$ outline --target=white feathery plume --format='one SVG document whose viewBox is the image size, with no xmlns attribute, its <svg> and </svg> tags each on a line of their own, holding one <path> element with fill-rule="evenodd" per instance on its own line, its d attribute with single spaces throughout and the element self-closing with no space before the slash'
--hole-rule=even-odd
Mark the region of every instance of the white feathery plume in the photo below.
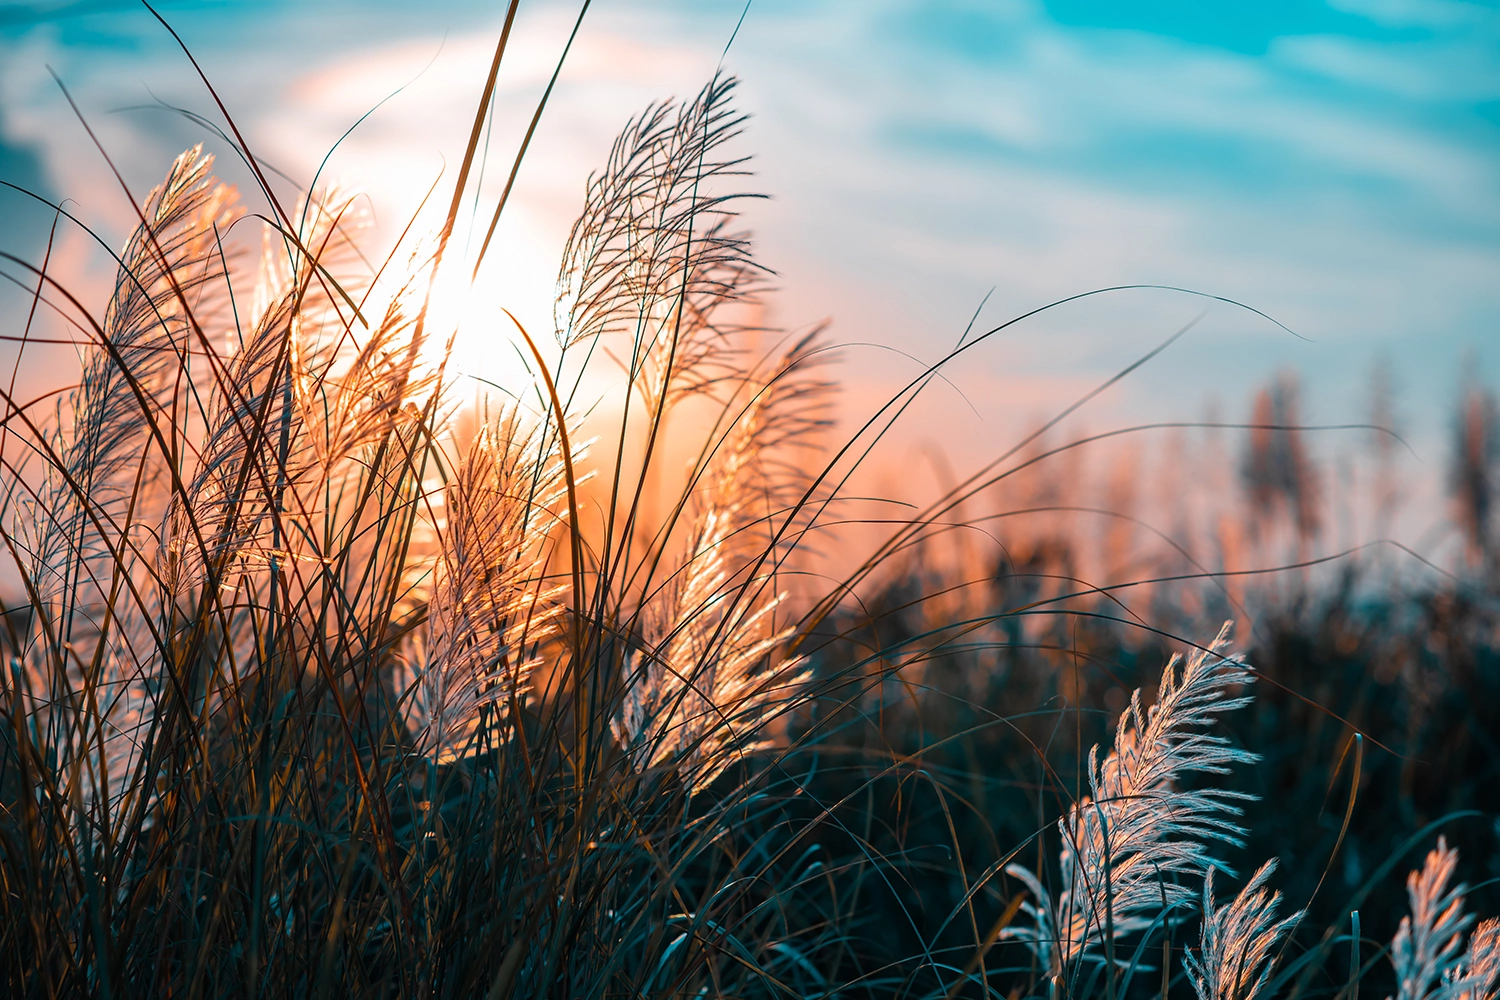
<svg viewBox="0 0 1500 1000">
<path fill-rule="evenodd" d="M 584 208 L 569 237 L 559 276 L 555 332 L 564 347 L 620 334 L 631 342 L 623 365 L 652 422 L 675 400 L 729 384 L 752 399 L 693 483 L 702 487 L 689 508 L 685 554 L 666 583 L 644 596 L 631 628 L 636 648 L 625 657 L 623 700 L 612 722 L 614 735 L 636 767 L 677 766 L 690 789 L 703 788 L 735 755 L 764 747 L 767 716 L 796 698 L 806 677 L 799 661 L 772 666 L 790 632 L 776 628 L 773 617 L 782 598 L 771 579 L 785 544 L 770 552 L 770 522 L 803 492 L 783 489 L 794 477 L 766 462 L 772 452 L 823 423 L 822 386 L 802 376 L 762 380 L 740 370 L 738 338 L 754 329 L 740 323 L 766 272 L 753 261 L 748 236 L 733 230 L 734 203 L 745 194 L 721 191 L 726 179 L 745 175 L 745 161 L 724 151 L 746 120 L 732 105 L 735 79 L 717 74 L 692 102 L 653 104 L 616 139 L 606 169 L 589 179 Z M 788 356 L 802 366 L 812 342 L 808 337 Z"/>
<path fill-rule="evenodd" d="M 464 755 L 487 707 L 503 715 L 512 699 L 523 695 L 536 660 L 528 651 L 555 634 L 563 608 L 559 598 L 566 588 L 549 584 L 546 575 L 549 535 L 562 518 L 556 509 L 564 492 L 562 463 L 555 447 L 546 446 L 540 433 L 523 431 L 515 409 L 495 421 L 485 420 L 446 491 L 446 518 L 429 606 L 428 629 L 420 647 L 412 649 L 397 682 L 404 690 L 406 719 L 419 751 L 444 764 Z"/>
<path fill-rule="evenodd" d="M 1204 881 L 1201 941 L 1201 955 L 1187 949 L 1184 956 L 1184 966 L 1200 1000 L 1254 1000 L 1265 987 L 1273 970 L 1272 950 L 1304 914 L 1302 910 L 1278 921 L 1276 916 L 1283 894 L 1269 891 L 1264 887 L 1277 867 L 1277 859 L 1271 859 L 1260 868 L 1228 906 L 1216 908 L 1213 896 L 1213 867 L 1209 868 Z"/>
<path fill-rule="evenodd" d="M 725 587 L 730 578 L 722 551 L 732 519 L 722 511 L 709 511 L 703 520 L 692 555 L 670 588 L 671 599 L 649 608 L 641 626 L 647 651 L 626 657 L 627 689 L 617 718 L 612 723 L 613 732 L 639 769 L 673 764 L 693 791 L 705 787 L 735 759 L 770 746 L 764 727 L 770 713 L 798 697 L 808 675 L 803 660 L 793 659 L 768 672 L 760 669 L 765 660 L 790 637 L 792 629 L 775 630 L 770 619 L 782 595 L 756 601 L 736 600 L 739 587 Z"/>
<path fill-rule="evenodd" d="M 29 540 L 32 580 L 42 613 L 35 621 L 65 653 L 44 656 L 35 646 L 26 655 L 35 690 L 47 691 L 42 703 L 63 739 L 79 739 L 77 769 L 82 803 L 102 805 L 101 817 L 116 814 L 143 740 L 152 728 L 162 659 L 142 623 L 153 610 L 117 579 L 139 568 L 137 527 L 162 515 L 162 497 L 154 490 L 169 460 L 152 438 L 152 428 L 170 441 L 180 433 L 167 399 L 197 345 L 191 327 L 209 320 L 226 278 L 217 234 L 238 214 L 234 189 L 215 181 L 212 158 L 199 145 L 181 153 L 141 205 L 142 218 L 121 252 L 114 290 L 101 325 L 104 343 L 90 346 L 83 354 L 79 385 L 59 408 L 46 471 L 36 503 L 23 505 L 17 537 Z M 64 723 L 65 707 L 92 721 Z M 152 594 L 149 577 L 137 581 L 148 605 Z M 99 613 L 107 600 L 113 602 L 108 615 Z"/>
<path fill-rule="evenodd" d="M 1398 1000 L 1425 1000 L 1431 986 L 1453 970 L 1461 960 L 1462 935 L 1475 918 L 1463 912 L 1466 886 L 1461 883 L 1450 888 L 1449 883 L 1456 868 L 1459 852 L 1447 846 L 1445 838 L 1440 837 L 1436 847 L 1428 853 L 1423 868 L 1410 873 L 1406 883 L 1412 913 L 1403 919 L 1392 942 L 1391 956 L 1398 980 Z"/>
<path fill-rule="evenodd" d="M 339 339 L 348 346 L 343 350 L 327 352 L 315 368 L 299 365 L 297 393 L 311 445 L 326 476 L 332 477 L 336 465 L 364 446 L 382 440 L 397 424 L 405 404 L 435 385 L 435 373 L 419 371 L 422 342 L 410 310 L 410 298 L 416 288 L 410 283 L 400 289 L 363 343 L 355 343 L 353 336 Z"/>
<path fill-rule="evenodd" d="M 1444 1000 L 1494 1000 L 1500 993 L 1500 920 L 1491 918 L 1482 922 L 1475 928 L 1465 955 L 1458 965 L 1444 977 L 1444 986 L 1441 992 Z"/>
<path fill-rule="evenodd" d="M 362 297 L 361 309 L 372 324 L 367 330 L 347 315 L 341 321 L 331 299 L 321 308 L 326 320 L 300 326 L 292 374 L 299 419 L 307 440 L 307 470 L 289 484 L 293 499 L 285 505 L 302 521 L 316 510 L 316 531 L 290 534 L 286 543 L 296 557 L 316 565 L 328 552 L 338 552 L 346 579 L 338 584 L 317 573 L 310 574 L 311 586 L 339 588 L 374 600 L 387 586 L 363 586 L 356 578 L 393 574 L 398 601 L 383 613 L 398 622 L 421 613 L 431 595 L 432 567 L 438 552 L 436 525 L 441 516 L 443 463 L 431 461 L 429 430 L 446 422 L 438 360 L 425 357 L 426 325 L 418 322 L 431 272 L 431 253 L 420 248 L 409 255 L 404 272 L 381 279 Z M 422 511 L 397 533 L 377 529 L 372 520 L 391 508 Z M 344 632 L 336 615 L 324 626 L 331 632 Z M 388 545 L 399 536 L 399 553 Z"/>
<path fill-rule="evenodd" d="M 315 228 L 304 237 L 308 244 L 321 248 L 318 272 L 304 279 L 306 290 L 300 306 L 295 368 L 297 400 L 313 451 L 326 476 L 332 476 L 337 465 L 364 446 L 382 440 L 410 414 L 407 404 L 436 388 L 437 374 L 421 363 L 426 335 L 418 321 L 431 274 L 432 247 L 421 245 L 407 256 L 404 270 L 391 268 L 399 277 L 380 280 L 360 297 L 366 320 L 379 316 L 366 330 L 342 297 L 334 293 L 331 278 L 321 273 L 330 269 L 346 293 L 355 286 L 343 276 L 356 263 L 354 235 L 367 224 L 366 217 L 353 211 L 354 198 L 344 194 L 332 202 L 329 195 L 314 216 L 328 231 Z M 382 311 L 375 300 L 377 292 L 385 303 Z"/>
<path fill-rule="evenodd" d="M 288 593 L 305 579 L 319 577 L 294 568 L 315 532 L 307 511 L 321 509 L 299 497 L 298 488 L 318 466 L 313 434 L 298 390 L 304 381 L 301 361 L 316 354 L 318 339 L 335 322 L 336 278 L 330 264 L 353 256 L 345 218 L 348 200 L 327 210 L 327 199 L 309 198 L 295 243 L 278 230 L 264 234 L 258 281 L 246 326 L 235 325 L 199 391 L 205 398 L 202 441 L 194 449 L 196 464 L 184 473 L 185 491 L 173 497 L 161 522 L 157 574 L 161 584 L 161 633 L 169 643 L 192 633 L 221 648 L 211 673 L 195 678 L 190 697 L 204 701 L 193 710 L 215 712 L 225 697 L 256 675 L 266 658 L 264 622 L 273 578 L 280 589 L 276 602 L 295 606 L 302 595 Z M 307 627 L 295 617 L 279 620 L 294 629 Z"/>
<path fill-rule="evenodd" d="M 339 319 L 342 301 L 333 289 L 335 270 L 353 255 L 349 207 L 355 198 L 328 194 L 309 198 L 299 215 L 304 221 L 297 240 L 310 252 L 285 250 L 292 243 L 273 231 L 265 234 L 248 330 L 232 343 L 209 388 L 205 438 L 189 487 L 187 504 L 174 503 L 167 523 L 163 573 L 174 600 L 182 600 L 201 586 L 210 567 L 218 572 L 217 586 L 226 586 L 231 573 L 257 571 L 275 556 L 269 538 L 273 519 L 295 506 L 287 498 L 320 457 L 313 429 L 322 427 L 322 416 L 308 397 L 319 374 L 311 370 L 336 354 L 352 322 Z M 395 336 L 404 327 L 398 316 L 387 318 Z"/>
<path fill-rule="evenodd" d="M 746 118 L 730 104 L 737 80 L 717 74 L 691 103 L 653 103 L 616 137 L 605 169 L 589 178 L 583 210 L 570 233 L 559 274 L 555 318 L 559 342 L 569 344 L 668 320 L 661 312 L 686 295 L 692 315 L 681 317 L 684 324 L 708 323 L 707 311 L 697 309 L 742 296 L 749 278 L 760 271 L 750 259 L 747 239 L 726 232 L 722 226 L 734 216 L 730 205 L 745 194 L 711 194 L 708 187 L 719 178 L 745 176 L 745 158 L 725 158 L 720 149 L 739 134 Z"/>
<path fill-rule="evenodd" d="M 1468 955 L 1461 953 L 1463 935 L 1476 916 L 1464 913 L 1466 884 L 1449 885 L 1457 866 L 1458 853 L 1440 836 L 1435 848 L 1427 854 L 1423 867 L 1410 873 L 1406 881 L 1411 913 L 1403 918 L 1391 945 L 1391 959 L 1398 981 L 1397 1000 L 1450 1000 L 1467 995 L 1484 996 L 1486 988 L 1492 990 L 1500 956 L 1497 952 L 1496 929 L 1490 920 L 1476 932 Z"/>
<path fill-rule="evenodd" d="M 45 603 L 78 585 L 83 561 L 101 549 L 93 512 L 103 523 L 115 522 L 122 538 L 129 527 L 121 523 L 138 463 L 156 450 L 147 440 L 153 421 L 170 437 L 170 423 L 160 420 L 162 400 L 191 345 L 187 342 L 188 308 L 196 308 L 223 272 L 219 267 L 215 226 L 225 226 L 236 213 L 233 189 L 217 183 L 211 172 L 213 156 L 204 154 L 200 144 L 176 157 L 163 183 L 152 189 L 142 205 L 142 218 L 122 252 L 114 290 L 101 327 L 109 347 L 94 344 L 84 354 L 79 384 L 58 411 L 58 426 L 70 428 L 50 441 L 54 453 L 35 509 L 24 511 L 18 522 L 22 537 L 33 539 L 33 582 Z"/>
<path fill-rule="evenodd" d="M 631 339 L 626 366 L 633 390 L 640 393 L 649 413 L 658 414 L 675 398 L 699 392 L 734 373 L 731 338 L 747 328 L 724 318 L 722 306 L 751 302 L 765 271 L 752 261 L 748 236 L 731 230 L 734 202 L 750 195 L 714 191 L 727 178 L 743 177 L 745 160 L 727 155 L 722 148 L 740 132 L 746 117 L 732 106 L 735 78 L 717 74 L 692 102 L 653 104 L 628 124 L 613 145 L 605 170 L 589 178 L 584 207 L 568 238 L 559 275 L 554 317 L 556 333 L 563 347 L 619 333 Z"/>
<path fill-rule="evenodd" d="M 1035 900 L 1022 905 L 1032 926 L 1008 928 L 1004 936 L 1027 943 L 1053 975 L 1103 941 L 1110 932 L 1119 937 L 1146 928 L 1163 906 L 1192 905 L 1190 889 L 1163 877 L 1173 874 L 1202 875 L 1212 865 L 1229 870 L 1208 855 L 1207 840 L 1237 844 L 1244 831 L 1231 819 L 1242 811 L 1233 803 L 1253 796 L 1217 789 L 1181 791 L 1178 779 L 1189 774 L 1224 774 L 1232 764 L 1255 762 L 1257 755 L 1232 747 L 1227 739 L 1202 731 L 1220 714 L 1249 704 L 1249 697 L 1228 697 L 1229 690 L 1254 680 L 1241 661 L 1223 656 L 1232 622 L 1227 623 L 1207 650 L 1198 650 L 1183 663 L 1175 654 L 1164 670 L 1155 706 L 1143 711 L 1138 689 L 1117 724 L 1114 749 L 1100 765 L 1097 745 L 1090 751 L 1088 769 L 1091 794 L 1082 797 L 1058 823 L 1062 836 L 1059 894 L 1049 894 L 1035 875 L 1016 863 L 1005 869 L 1030 889 Z"/>
<path fill-rule="evenodd" d="M 792 371 L 814 343 L 807 337 L 790 349 L 766 381 L 745 378 L 753 397 L 721 445 L 708 472 L 706 490 L 695 515 L 686 557 L 666 586 L 645 603 L 640 621 L 642 650 L 627 657 L 625 694 L 611 729 L 637 768 L 675 765 L 692 791 L 704 788 L 735 759 L 771 746 L 766 726 L 771 716 L 800 699 L 810 672 L 804 660 L 796 657 L 766 669 L 795 630 L 775 627 L 773 615 L 785 596 L 771 588 L 776 552 L 767 550 L 773 522 L 788 492 L 789 478 L 783 469 L 769 468 L 770 452 L 791 445 L 817 427 L 822 385 Z"/>
<path fill-rule="evenodd" d="M 174 502 L 166 529 L 163 574 L 175 602 L 192 594 L 212 567 L 218 571 L 220 587 L 235 563 L 260 566 L 266 557 L 262 537 L 273 511 L 273 492 L 285 469 L 278 469 L 277 454 L 284 423 L 290 456 L 302 450 L 301 426 L 292 403 L 288 340 L 294 332 L 293 295 L 288 291 L 277 304 L 262 313 L 241 349 L 227 359 L 209 403 L 206 435 L 195 473 L 187 488 L 188 502 Z"/>
</svg>

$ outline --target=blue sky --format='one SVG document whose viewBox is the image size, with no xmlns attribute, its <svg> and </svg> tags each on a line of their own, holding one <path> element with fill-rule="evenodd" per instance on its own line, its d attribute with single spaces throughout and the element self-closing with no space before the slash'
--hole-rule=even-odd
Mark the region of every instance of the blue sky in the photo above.
<svg viewBox="0 0 1500 1000">
<path fill-rule="evenodd" d="M 1419 452 L 1414 474 L 1436 480 L 1445 462 L 1445 432 L 1461 376 L 1496 384 L 1500 363 L 1500 13 L 1494 5 L 1440 0 L 1354 0 L 1245 3 L 939 0 L 755 0 L 727 60 L 755 117 L 746 141 L 772 199 L 749 216 L 782 289 L 775 315 L 790 326 L 831 316 L 840 340 L 873 344 L 850 355 L 851 399 L 873 398 L 913 369 L 898 351 L 929 359 L 954 343 L 983 298 L 981 326 L 1085 289 L 1138 282 L 1184 286 L 1250 303 L 1294 329 L 1301 340 L 1246 312 L 1215 305 L 1176 348 L 1099 401 L 1086 417 L 1092 429 L 1129 419 L 1244 418 L 1252 391 L 1282 368 L 1298 371 L 1312 420 L 1364 420 L 1367 382 L 1378 358 L 1393 370 L 1403 426 Z M 469 3 L 163 3 L 261 147 L 293 176 L 305 178 L 348 123 L 403 82 L 415 81 L 349 140 L 332 165 L 368 185 L 387 226 L 460 146 L 500 5 Z M 104 2 L 0 4 L 0 174 L 74 197 L 117 239 L 126 216 L 44 67 L 55 67 L 141 190 L 195 131 L 167 114 L 114 110 L 160 98 L 206 111 L 209 102 L 158 26 L 136 6 Z M 545 287 L 553 252 L 590 169 L 624 119 L 653 97 L 691 93 L 712 71 L 744 5 L 738 0 L 598 1 L 521 180 L 516 260 L 506 279 Z M 1013 439 L 1017 423 L 1043 416 L 1198 315 L 1204 303 L 1179 294 L 1117 293 L 1041 316 L 966 358 L 913 429 L 974 455 Z M 499 134 L 520 127 L 569 23 L 569 4 L 523 1 L 518 54 L 503 79 Z M 19 220 L 12 201 L 0 201 L 5 248 L 36 252 L 35 217 Z"/>
</svg>

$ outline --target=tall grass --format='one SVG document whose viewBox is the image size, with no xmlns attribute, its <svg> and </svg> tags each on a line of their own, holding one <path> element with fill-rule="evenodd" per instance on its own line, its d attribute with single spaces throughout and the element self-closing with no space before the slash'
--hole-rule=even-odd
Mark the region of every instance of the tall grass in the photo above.
<svg viewBox="0 0 1500 1000">
<path fill-rule="evenodd" d="M 81 341 L 80 382 L 56 402 L 6 394 L 3 529 L 19 600 L 4 610 L 0 732 L 0 984 L 12 996 L 1131 996 L 1195 992 L 1203 1000 L 1356 993 L 1376 965 L 1341 911 L 1320 938 L 1300 934 L 1323 876 L 1284 918 L 1268 860 L 1227 904 L 1214 901 L 1214 880 L 1233 876 L 1224 854 L 1255 840 L 1255 794 L 1233 783 L 1262 757 L 1224 723 L 1251 708 L 1256 669 L 1227 650 L 1227 630 L 1154 671 L 1156 648 L 1120 643 L 1108 596 L 1039 550 L 1030 570 L 983 568 L 974 586 L 940 587 L 899 561 L 942 538 L 955 508 L 1011 474 L 989 469 L 899 525 L 873 555 L 819 593 L 800 576 L 802 552 L 840 502 L 847 477 L 935 369 L 916 380 L 841 448 L 831 447 L 833 381 L 820 335 L 768 330 L 755 320 L 767 277 L 735 215 L 748 174 L 732 78 L 716 75 L 693 100 L 652 105 L 627 125 L 589 185 L 561 261 L 553 330 L 515 329 L 529 374 L 468 404 L 431 302 L 440 268 L 469 267 L 449 246 L 510 27 L 507 20 L 445 223 L 372 263 L 355 196 L 316 188 L 286 210 L 230 122 L 266 206 L 249 214 L 196 147 L 143 200 L 100 319 L 43 269 L 5 259 Z M 1494 998 L 1500 941 L 1492 920 L 1470 930 L 1455 852 L 1442 842 L 1408 884 L 1411 911 L 1388 945 L 1400 1000 Z M 1081 706 L 1087 661 L 1144 682 L 1118 709 L 1111 739 Z M 1267 465 L 1247 472 L 1261 489 L 1305 500 Z M 1296 421 L 1272 413 L 1253 428 L 1266 449 Z M 1358 785 L 1365 743 L 1339 722 Z M 1328 980 L 1339 947 L 1349 950 L 1348 975 Z M 238 234 L 263 224 L 258 259 Z"/>
</svg>

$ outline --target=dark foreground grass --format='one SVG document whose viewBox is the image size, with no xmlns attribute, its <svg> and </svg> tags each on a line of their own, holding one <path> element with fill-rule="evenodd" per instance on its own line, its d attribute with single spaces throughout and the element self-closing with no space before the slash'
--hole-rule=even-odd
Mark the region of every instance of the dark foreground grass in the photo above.
<svg viewBox="0 0 1500 1000">
<path fill-rule="evenodd" d="M 1349 992 L 1350 913 L 1360 911 L 1364 989 L 1379 997 L 1397 993 L 1392 965 L 1382 956 L 1410 904 L 1402 880 L 1441 831 L 1460 852 L 1472 908 L 1482 914 L 1500 912 L 1500 753 L 1500 652 L 1492 584 L 1479 579 L 1409 591 L 1359 585 L 1357 568 L 1327 586 L 1282 603 L 1255 602 L 1262 613 L 1246 656 L 1258 676 L 1252 705 L 1222 719 L 1222 732 L 1262 759 L 1212 783 L 1257 797 L 1244 805 L 1244 846 L 1220 851 L 1221 858 L 1244 874 L 1271 856 L 1282 861 L 1274 884 L 1307 913 L 1292 937 L 1274 996 L 1329 996 Z M 1172 644 L 1123 620 L 1119 607 L 1093 599 L 1074 609 L 1089 617 L 998 614 L 982 631 L 948 625 L 925 606 L 942 589 L 914 575 L 869 598 L 825 654 L 834 663 L 865 659 L 901 667 L 870 679 L 871 699 L 843 714 L 814 755 L 809 787 L 819 801 L 841 801 L 844 830 L 859 830 L 901 876 L 861 879 L 862 924 L 877 954 L 906 955 L 935 950 L 963 968 L 997 922 L 1006 923 L 1025 886 L 1001 874 L 975 888 L 1015 851 L 1033 868 L 1056 856 L 1058 831 L 1049 827 L 1077 789 L 1083 751 L 1109 742 L 1122 691 L 1153 687 Z M 998 609 L 1025 607 L 1039 596 L 1031 575 L 1056 577 L 1065 566 L 1054 549 L 1044 561 L 996 566 L 978 605 Z M 1190 988 L 1178 962 L 1183 945 L 1197 945 L 1190 918 L 1181 929 L 1157 937 L 1142 954 L 1157 969 L 1131 988 L 1159 992 L 1162 936 L 1173 950 L 1172 992 Z M 1038 989 L 1029 953 L 1003 941 L 990 952 L 1000 991 Z M 973 921 L 951 919 L 974 893 Z M 831 830 L 819 841 L 841 842 Z"/>
</svg>

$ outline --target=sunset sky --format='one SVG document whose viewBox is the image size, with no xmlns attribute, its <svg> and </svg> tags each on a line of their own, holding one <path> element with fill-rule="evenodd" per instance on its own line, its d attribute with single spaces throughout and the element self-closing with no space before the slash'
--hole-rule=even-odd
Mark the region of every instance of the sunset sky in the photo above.
<svg viewBox="0 0 1500 1000">
<path fill-rule="evenodd" d="M 1246 419 L 1253 390 L 1282 368 L 1299 372 L 1309 420 L 1367 420 L 1370 371 L 1382 357 L 1393 371 L 1400 420 L 1418 453 L 1417 474 L 1436 479 L 1444 467 L 1454 396 L 1462 376 L 1500 383 L 1500 15 L 1494 6 L 1441 0 L 1294 0 L 1241 4 L 904 0 L 754 0 L 723 65 L 743 78 L 742 103 L 754 116 L 740 148 L 756 155 L 757 187 L 773 197 L 746 210 L 766 264 L 778 272 L 775 319 L 795 328 L 829 316 L 837 340 L 849 343 L 850 407 L 875 398 L 955 343 L 988 293 L 976 330 L 1075 292 L 1133 282 L 1181 286 L 1246 302 L 1292 328 L 1303 340 L 1246 311 L 1215 304 L 1185 339 L 1101 399 L 1084 415 L 1093 430 L 1127 420 Z M 356 118 L 403 86 L 337 150 L 324 174 L 368 190 L 381 233 L 395 234 L 429 185 L 458 161 L 504 6 L 489 3 L 164 2 L 160 7 L 205 67 L 258 154 L 301 184 Z M 153 102 L 217 116 L 190 65 L 144 8 L 126 2 L 0 2 L 0 178 L 68 199 L 114 244 L 124 238 L 130 210 L 46 68 L 57 73 L 138 195 L 203 131 Z M 558 250 L 584 185 L 624 120 L 654 98 L 691 95 L 714 71 L 744 8 L 743 0 L 598 1 L 588 15 L 526 163 L 487 280 L 492 298 L 545 326 Z M 1199 315 L 1206 302 L 1167 292 L 1122 292 L 1066 307 L 1024 323 L 968 355 L 918 414 L 913 432 L 965 456 L 1013 441 L 1021 424 L 1050 414 Z M 484 195 L 492 199 L 577 11 L 570 3 L 524 1 L 502 81 Z M 0 194 L 0 249 L 39 258 L 48 216 Z M 109 271 L 72 236 L 56 252 L 79 281 L 102 285 Z M 502 366 L 482 329 L 460 354 L 475 373 Z M 9 326 L 20 300 L 10 289 L 0 299 Z"/>
</svg>

